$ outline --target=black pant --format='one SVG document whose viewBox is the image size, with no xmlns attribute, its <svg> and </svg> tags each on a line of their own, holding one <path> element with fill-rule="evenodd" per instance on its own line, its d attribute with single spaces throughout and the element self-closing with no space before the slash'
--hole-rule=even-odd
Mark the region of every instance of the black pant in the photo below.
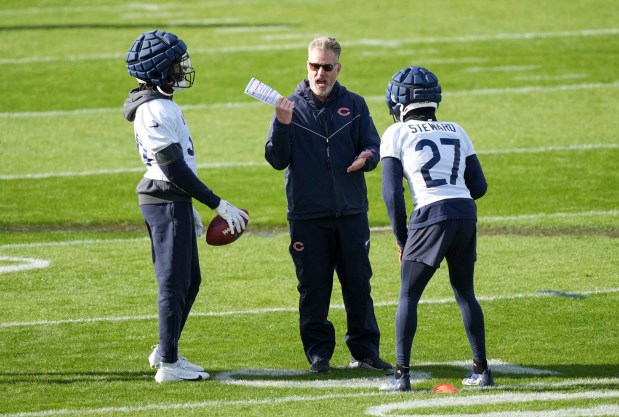
<svg viewBox="0 0 619 417">
<path fill-rule="evenodd" d="M 300 323 L 301 338 L 307 359 L 311 363 L 320 358 L 331 359 L 335 346 L 335 330 L 328 318 L 334 271 L 336 272 L 341 285 L 343 298 L 347 316 L 347 330 L 345 341 L 351 353 L 357 359 L 378 358 L 380 334 L 374 311 L 370 281 L 372 271 L 369 260 L 370 236 L 367 213 L 354 215 L 311 220 L 289 221 L 291 241 L 289 250 L 295 266 L 298 280 Z"/>
<path fill-rule="evenodd" d="M 191 203 L 166 203 L 140 206 L 151 240 L 152 258 L 158 285 L 158 300 L 159 354 L 163 357 L 163 362 L 172 363 L 177 361 L 178 351 L 178 342 L 188 316 L 199 290 L 201 278 L 192 207 Z"/>
</svg>

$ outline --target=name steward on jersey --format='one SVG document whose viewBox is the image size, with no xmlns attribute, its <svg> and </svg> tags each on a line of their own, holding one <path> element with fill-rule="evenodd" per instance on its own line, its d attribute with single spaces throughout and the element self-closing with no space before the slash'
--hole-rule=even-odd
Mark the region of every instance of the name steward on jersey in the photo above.
<svg viewBox="0 0 619 417">
<path fill-rule="evenodd" d="M 427 122 L 425 123 L 421 123 L 407 124 L 412 133 L 418 133 L 434 131 L 440 130 L 441 131 L 445 131 L 456 132 L 456 127 L 449 123 L 433 123 Z"/>
</svg>

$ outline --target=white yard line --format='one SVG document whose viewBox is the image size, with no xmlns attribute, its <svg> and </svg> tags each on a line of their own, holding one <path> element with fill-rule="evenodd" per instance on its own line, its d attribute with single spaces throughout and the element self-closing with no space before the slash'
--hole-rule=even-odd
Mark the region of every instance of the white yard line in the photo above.
<svg viewBox="0 0 619 417">
<path fill-rule="evenodd" d="M 350 393 L 319 395 L 298 395 L 282 397 L 269 397 L 258 399 L 234 400 L 220 400 L 182 403 L 137 405 L 133 406 L 74 409 L 63 409 L 0 414 L 1 417 L 37 417 L 83 415 L 95 414 L 102 415 L 108 414 L 112 415 L 156 411 L 185 410 L 255 406 L 264 406 L 289 403 L 318 403 L 322 401 L 379 397 L 388 402 L 394 397 L 403 398 L 398 394 L 379 392 L 356 392 Z M 455 407 L 459 409 L 469 406 L 489 404 L 519 404 L 560 401 L 615 399 L 619 397 L 619 390 L 603 391 L 567 392 L 499 393 L 485 393 L 480 395 L 464 396 L 435 396 L 423 399 L 416 398 L 409 401 L 390 402 L 369 407 L 365 410 L 365 414 L 380 417 L 388 417 L 394 411 L 413 409 L 433 409 L 433 417 L 440 407 Z M 619 404 L 590 404 L 587 408 L 566 408 L 559 410 L 513 411 L 482 414 L 488 417 L 525 417 L 540 416 L 544 417 L 583 416 L 602 416 L 619 415 Z M 443 414 L 443 416 L 470 416 L 473 414 Z M 395 415 L 402 416 L 401 412 Z M 410 413 L 405 415 L 411 417 Z"/>
<path fill-rule="evenodd" d="M 339 399 L 355 399 L 361 397 L 370 397 L 387 396 L 383 393 L 378 392 L 366 393 L 357 392 L 353 393 L 333 394 L 314 396 L 267 397 L 266 398 L 250 400 L 219 400 L 200 402 L 174 403 L 165 405 L 151 404 L 140 406 L 114 407 L 75 409 L 73 410 L 69 409 L 49 410 L 37 412 L 25 412 L 5 414 L 0 414 L 0 417 L 37 417 L 100 414 L 127 414 L 152 411 L 186 410 L 190 410 L 206 408 L 239 406 L 253 406 L 303 402 L 312 403 L 318 401 L 323 401 Z M 209 382 L 203 382 L 205 385 Z"/>
<path fill-rule="evenodd" d="M 574 31 L 546 32 L 507 33 L 487 35 L 472 35 L 441 37 L 411 37 L 407 39 L 394 40 L 376 39 L 361 39 L 354 41 L 343 41 L 342 45 L 346 47 L 375 47 L 399 49 L 408 45 L 417 44 L 426 46 L 430 44 L 453 44 L 494 41 L 503 41 L 507 40 L 528 41 L 539 39 L 609 36 L 619 35 L 619 28 L 601 28 L 599 29 L 589 29 Z M 263 42 L 259 44 L 214 48 L 192 48 L 191 55 L 208 54 L 254 53 L 301 49 L 306 48 L 307 43 L 302 41 L 286 44 L 266 44 L 262 43 L 268 38 L 261 38 Z M 105 53 L 74 55 L 31 56 L 19 58 L 0 58 L 0 65 L 15 65 L 41 62 L 68 61 L 83 61 L 109 59 L 121 59 L 125 58 L 125 53 Z M 281 30 L 278 26 L 273 30 Z M 217 21 L 210 22 L 206 23 L 217 23 Z"/>
<path fill-rule="evenodd" d="M 377 417 L 386 417 L 392 415 L 402 416 L 401 410 L 426 409 L 432 409 L 432 416 L 455 417 L 469 417 L 474 414 L 459 413 L 455 414 L 450 413 L 444 414 L 440 413 L 439 407 L 450 407 L 459 409 L 471 406 L 498 404 L 516 404 L 542 402 L 602 399 L 613 399 L 619 397 L 619 391 L 592 391 L 572 393 L 550 392 L 486 394 L 471 396 L 450 396 L 438 398 L 417 399 L 374 406 L 366 409 L 366 414 Z M 604 416 L 619 415 L 619 405 L 615 404 L 603 405 L 592 404 L 585 408 L 578 407 L 548 410 L 522 411 L 520 406 L 517 410 L 497 412 L 477 413 L 473 415 L 488 417 L 565 417 L 588 416 Z M 427 416 L 427 414 L 406 414 L 406 417 L 420 417 Z M 391 414 L 394 410 L 397 414 Z"/>
<path fill-rule="evenodd" d="M 619 81 L 605 83 L 592 83 L 570 84 L 550 86 L 532 86 L 466 90 L 447 92 L 442 93 L 447 97 L 452 97 L 476 95 L 524 94 L 556 91 L 560 92 L 564 91 L 615 88 L 619 87 Z M 85 115 L 108 113 L 121 114 L 121 108 L 100 108 L 68 110 L 48 111 L 24 112 L 4 112 L 0 113 L 0 119 L 25 118 L 56 117 L 75 117 Z M 227 108 L 234 109 L 259 106 L 260 102 L 248 101 L 236 102 L 188 105 L 182 105 L 184 111 Z M 381 96 L 365 96 L 366 101 L 384 101 L 385 97 Z"/>
<path fill-rule="evenodd" d="M 151 320 L 155 320 L 158 318 L 156 314 L 150 315 L 80 318 L 57 320 L 25 321 L 21 322 L 0 322 L 0 328 L 39 326 L 44 326 L 68 324 L 83 324 L 99 322 L 117 322 Z M 213 317 L 253 315 L 279 313 L 296 313 L 299 307 L 274 307 L 272 308 L 266 308 L 212 312 L 206 312 L 192 311 L 192 317 Z M 517 299 L 551 297 L 555 296 L 554 294 L 542 292 L 530 293 L 493 296 L 477 296 L 478 301 L 491 302 L 496 301 Z M 580 291 L 572 291 L 571 294 L 588 295 L 594 295 L 619 293 L 619 288 L 608 288 L 606 289 Z M 441 299 L 425 299 L 420 300 L 420 304 L 440 304 L 455 303 L 454 297 Z M 397 306 L 397 300 L 391 301 L 375 302 L 375 308 Z M 332 304 L 331 309 L 343 310 L 345 305 L 339 304 Z"/>
<path fill-rule="evenodd" d="M 38 173 L 12 174 L 0 175 L 0 180 L 16 180 L 67 177 L 120 174 L 145 171 L 145 167 L 132 167 L 130 168 L 121 168 L 104 170 L 73 171 Z M 619 144 L 611 143 L 605 144 L 586 144 L 562 146 L 556 146 L 529 148 L 495 149 L 477 151 L 478 154 L 483 155 L 514 154 L 523 153 L 540 153 L 566 151 L 582 151 L 619 148 Z M 268 166 L 267 162 L 249 161 L 240 161 L 236 162 L 226 162 L 198 164 L 198 168 L 213 169 L 236 167 L 245 167 Z"/>
</svg>

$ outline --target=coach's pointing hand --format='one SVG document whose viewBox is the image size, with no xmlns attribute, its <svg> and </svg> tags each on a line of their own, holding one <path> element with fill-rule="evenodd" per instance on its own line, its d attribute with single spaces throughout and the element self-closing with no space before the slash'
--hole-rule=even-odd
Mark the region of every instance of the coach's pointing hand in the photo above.
<svg viewBox="0 0 619 417">
<path fill-rule="evenodd" d="M 282 96 L 277 100 L 275 107 L 276 116 L 278 121 L 283 124 L 290 124 L 292 120 L 293 111 L 294 107 L 294 103 L 286 98 Z"/>
</svg>

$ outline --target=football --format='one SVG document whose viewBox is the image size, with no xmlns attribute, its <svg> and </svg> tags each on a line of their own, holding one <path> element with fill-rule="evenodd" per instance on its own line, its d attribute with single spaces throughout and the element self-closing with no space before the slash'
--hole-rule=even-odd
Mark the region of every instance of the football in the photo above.
<svg viewBox="0 0 619 417">
<path fill-rule="evenodd" d="M 229 244 L 241 237 L 245 230 L 242 229 L 240 233 L 236 232 L 232 233 L 225 219 L 219 215 L 216 215 L 210 222 L 206 232 L 206 243 L 213 246 L 221 246 Z M 248 214 L 247 210 L 241 208 L 242 211 Z M 245 220 L 247 225 L 248 221 L 249 220 Z"/>
</svg>

